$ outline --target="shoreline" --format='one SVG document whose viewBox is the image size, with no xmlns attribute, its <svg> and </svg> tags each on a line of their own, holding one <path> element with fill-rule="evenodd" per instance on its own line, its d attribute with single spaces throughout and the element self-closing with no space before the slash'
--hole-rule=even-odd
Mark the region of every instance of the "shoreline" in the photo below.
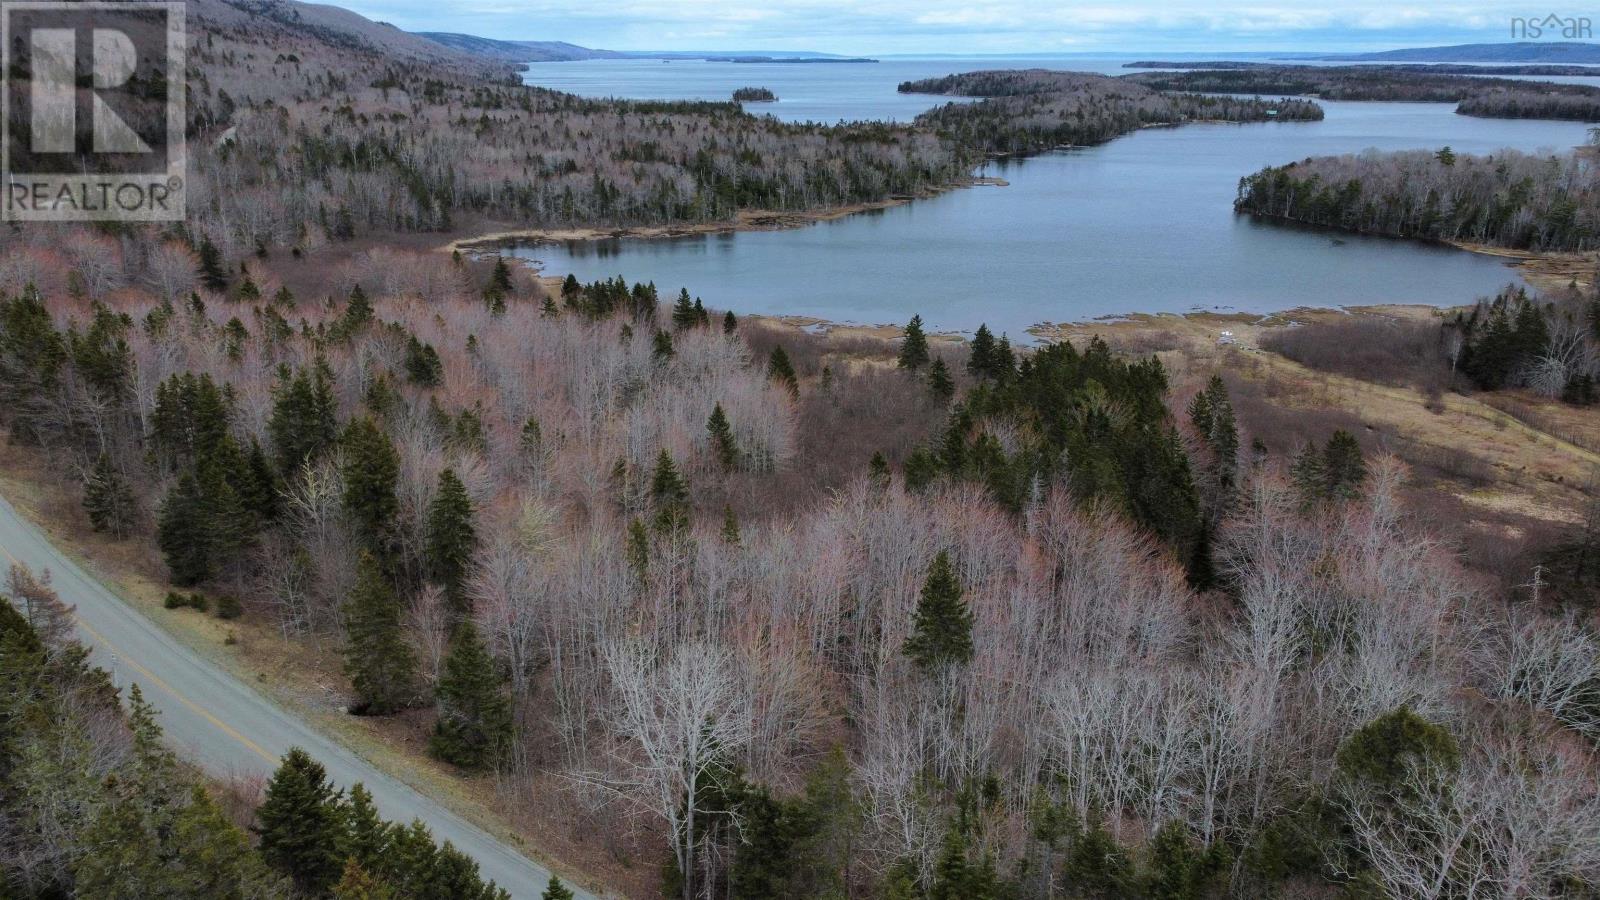
<svg viewBox="0 0 1600 900">
<path fill-rule="evenodd" d="M 911 194 L 817 210 L 797 211 L 741 210 L 731 220 L 677 225 L 515 229 L 482 233 L 455 239 L 438 248 L 442 252 L 485 252 L 511 246 L 627 238 L 636 239 L 665 239 L 738 232 L 775 231 L 801 228 L 858 214 L 893 208 L 921 200 L 931 199 L 955 190 L 980 186 L 1007 187 L 1010 182 L 998 177 L 974 176 Z"/>
<path fill-rule="evenodd" d="M 1468 252 L 1508 260 L 1508 266 L 1516 270 L 1529 285 L 1541 292 L 1553 292 L 1562 290 L 1575 283 L 1580 287 L 1592 286 L 1596 271 L 1598 254 L 1575 251 L 1540 252 L 1500 247 L 1463 241 L 1444 241 L 1446 245 Z"/>
</svg>

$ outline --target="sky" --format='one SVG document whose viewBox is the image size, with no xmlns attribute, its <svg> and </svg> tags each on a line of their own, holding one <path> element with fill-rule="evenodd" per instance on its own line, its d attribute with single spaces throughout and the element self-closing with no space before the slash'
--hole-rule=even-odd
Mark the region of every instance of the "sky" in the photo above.
<svg viewBox="0 0 1600 900">
<path fill-rule="evenodd" d="M 502 39 L 567 41 L 588 47 L 623 50 L 805 50 L 856 55 L 1081 53 L 1166 50 L 1171 52 L 1357 50 L 1512 40 L 1512 17 L 1577 19 L 1588 14 L 1584 8 L 1508 6 L 1489 2 L 1441 5 L 1420 0 L 1260 0 L 1254 3 L 1225 0 L 894 0 L 503 0 L 331 0 L 368 16 L 409 30 L 454 31 Z M 1543 40 L 1562 40 L 1547 28 Z"/>
</svg>

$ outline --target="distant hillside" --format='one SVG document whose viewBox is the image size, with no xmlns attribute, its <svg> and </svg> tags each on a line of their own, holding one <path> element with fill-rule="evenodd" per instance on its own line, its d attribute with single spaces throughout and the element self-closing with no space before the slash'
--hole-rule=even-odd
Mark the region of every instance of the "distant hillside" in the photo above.
<svg viewBox="0 0 1600 900">
<path fill-rule="evenodd" d="M 369 20 L 351 11 L 331 5 L 280 0 L 192 0 L 188 5 L 190 17 L 213 28 L 260 29 L 264 20 L 272 23 L 286 34 L 295 34 L 332 47 L 375 53 L 391 59 L 448 64 L 474 63 L 471 57 L 386 23 Z"/>
<path fill-rule="evenodd" d="M 625 55 L 611 51 L 592 49 L 561 41 L 505 41 L 458 33 L 418 32 L 416 36 L 450 48 L 482 58 L 514 62 L 563 61 L 621 57 Z"/>
<path fill-rule="evenodd" d="M 1312 57 L 1321 60 L 1359 61 L 1552 63 L 1585 64 L 1600 64 L 1600 44 L 1576 42 L 1517 42 L 1505 43 L 1470 44 L 1424 48 L 1412 48 L 1360 54 L 1334 54 Z"/>
<path fill-rule="evenodd" d="M 734 62 L 876 62 L 860 58 L 849 58 L 811 51 L 616 51 L 588 48 L 562 41 L 514 41 L 491 39 L 461 33 L 417 32 L 410 35 L 481 59 L 509 63 L 630 58 L 634 59 L 701 60 Z"/>
</svg>

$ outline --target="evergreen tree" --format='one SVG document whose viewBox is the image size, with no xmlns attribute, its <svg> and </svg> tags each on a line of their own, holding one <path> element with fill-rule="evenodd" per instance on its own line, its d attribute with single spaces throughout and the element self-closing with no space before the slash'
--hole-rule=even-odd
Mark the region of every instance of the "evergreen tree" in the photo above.
<svg viewBox="0 0 1600 900">
<path fill-rule="evenodd" d="M 931 364 L 928 380 L 930 390 L 936 398 L 942 401 L 949 401 L 955 394 L 956 386 L 943 360 L 936 357 Z"/>
<path fill-rule="evenodd" d="M 903 369 L 916 370 L 929 363 L 930 354 L 920 315 L 914 315 L 904 330 L 904 335 L 898 354 L 898 366 Z"/>
<path fill-rule="evenodd" d="M 430 578 L 444 590 L 446 600 L 457 617 L 470 615 L 469 603 L 465 595 L 464 582 L 477 542 L 473 519 L 473 506 L 465 488 L 453 469 L 447 468 L 440 473 L 435 497 L 428 510 L 426 521 L 426 560 Z"/>
<path fill-rule="evenodd" d="M 276 520 L 281 490 L 280 480 L 259 443 L 252 439 L 250 448 L 246 453 L 239 489 L 240 498 L 246 509 L 256 520 L 257 524 Z"/>
<path fill-rule="evenodd" d="M 437 758 L 469 770 L 480 770 L 493 766 L 509 745 L 512 733 L 511 701 L 504 690 L 495 660 L 488 652 L 470 620 L 457 624 L 436 691 L 439 713 L 429 747 L 430 753 Z"/>
<path fill-rule="evenodd" d="M 723 328 L 724 334 L 732 335 L 736 333 L 738 323 L 734 312 L 730 310 L 725 312 L 723 319 Z"/>
<path fill-rule="evenodd" d="M 967 663 L 973 656 L 972 638 L 973 615 L 962 599 L 963 591 L 946 551 L 941 551 L 936 557 L 926 578 L 914 616 L 913 632 L 904 645 L 904 652 L 926 672 L 941 671 L 952 665 Z"/>
<path fill-rule="evenodd" d="M 1214 883 L 1225 869 L 1228 861 L 1226 850 L 1220 842 L 1204 850 L 1196 848 L 1185 825 L 1176 821 L 1168 821 L 1162 825 L 1150 842 L 1147 852 L 1149 859 L 1148 874 L 1144 879 L 1143 896 L 1149 900 L 1202 900 L 1213 895 Z"/>
<path fill-rule="evenodd" d="M 331 328 L 330 333 L 335 340 L 347 340 L 358 333 L 374 320 L 375 312 L 369 299 L 358 282 L 348 296 L 344 312 Z"/>
<path fill-rule="evenodd" d="M 689 293 L 686 288 L 682 288 L 674 305 L 671 318 L 674 327 L 679 330 L 695 327 L 699 324 L 699 317 Z"/>
<path fill-rule="evenodd" d="M 786 352 L 781 345 L 776 345 L 771 352 L 768 363 L 767 372 L 769 378 L 785 386 L 793 396 L 798 396 L 798 381 L 796 373 Z"/>
<path fill-rule="evenodd" d="M 1001 383 L 1009 382 L 1016 372 L 1017 363 L 1008 336 L 1002 335 L 996 345 L 991 371 L 992 376 Z"/>
<path fill-rule="evenodd" d="M 351 421 L 342 437 L 343 463 L 341 468 L 344 484 L 342 503 L 354 526 L 356 534 L 367 550 L 380 559 L 388 559 L 393 526 L 399 507 L 396 491 L 399 471 L 398 456 L 387 434 L 368 416 Z"/>
<path fill-rule="evenodd" d="M 10 427 L 12 440 L 28 445 L 38 444 L 53 421 L 56 391 L 60 374 L 68 355 L 61 335 L 56 331 L 52 315 L 36 289 L 29 285 L 18 295 L 8 300 L 0 294 L 0 415 Z"/>
<path fill-rule="evenodd" d="M 185 472 L 163 500 L 159 513 L 157 541 L 173 583 L 182 586 L 194 585 L 209 579 L 214 573 L 215 536 L 211 527 L 208 505 L 197 478 L 190 472 Z"/>
<path fill-rule="evenodd" d="M 424 344 L 413 335 L 408 338 L 404 365 L 408 378 L 412 383 L 421 387 L 437 387 L 442 381 L 442 362 L 434 347 L 430 344 Z"/>
<path fill-rule="evenodd" d="M 394 827 L 380 816 L 374 805 L 371 793 L 360 783 L 356 783 L 350 790 L 347 801 L 342 808 L 345 834 L 344 851 L 348 857 L 369 871 L 378 871 L 383 865 L 393 841 Z"/>
<path fill-rule="evenodd" d="M 1308 442 L 1296 455 L 1290 466 L 1290 477 L 1293 488 L 1301 506 L 1309 507 L 1326 498 L 1326 471 L 1323 455 L 1315 445 Z"/>
<path fill-rule="evenodd" d="M 1347 431 L 1341 429 L 1334 432 L 1326 446 L 1324 454 L 1324 464 L 1325 492 L 1327 496 L 1343 499 L 1351 499 L 1358 495 L 1367 474 L 1366 466 L 1359 443 L 1355 437 Z"/>
<path fill-rule="evenodd" d="M 629 522 L 625 543 L 625 553 L 630 570 L 641 585 L 647 581 L 649 573 L 650 544 L 648 532 L 643 522 L 636 518 Z"/>
<path fill-rule="evenodd" d="M 256 812 L 260 852 L 268 865 L 291 878 L 300 893 L 312 897 L 325 895 L 340 877 L 342 869 L 342 827 L 338 794 L 328 781 L 324 767 L 297 746 L 287 753 L 266 788 L 264 801 Z"/>
<path fill-rule="evenodd" d="M 362 551 L 357 563 L 357 582 L 344 607 L 346 624 L 345 673 L 351 678 L 355 699 L 352 709 L 363 714 L 386 715 L 405 707 L 414 698 L 413 681 L 415 670 L 411 647 L 406 641 L 400 602 L 379 565 L 369 552 Z"/>
<path fill-rule="evenodd" d="M 738 546 L 741 542 L 741 536 L 738 521 L 730 505 L 725 505 L 721 536 L 724 543 L 730 546 Z"/>
<path fill-rule="evenodd" d="M 664 447 L 660 452 L 651 480 L 651 493 L 652 505 L 655 511 L 655 529 L 662 533 L 676 532 L 687 527 L 689 514 L 689 498 L 687 485 L 667 451 Z"/>
<path fill-rule="evenodd" d="M 995 339 L 986 324 L 982 324 L 975 333 L 970 348 L 967 369 L 969 373 L 978 378 L 994 378 L 995 358 Z"/>
<path fill-rule="evenodd" d="M 575 895 L 572 890 L 566 887 L 557 875 L 552 874 L 545 890 L 541 895 L 541 900 L 574 900 Z"/>
<path fill-rule="evenodd" d="M 98 532 L 106 532 L 119 539 L 127 537 L 133 527 L 136 510 L 136 502 L 131 488 L 106 453 L 101 452 L 85 483 L 83 504 L 93 529 Z"/>
<path fill-rule="evenodd" d="M 295 478 L 304 463 L 315 460 L 334 445 L 337 434 L 337 406 L 333 393 L 333 375 L 325 359 L 319 358 L 309 370 L 302 368 L 291 376 L 287 368 L 280 369 L 278 383 L 274 391 L 274 402 L 267 428 L 278 470 L 286 478 Z"/>
<path fill-rule="evenodd" d="M 202 238 L 198 251 L 198 273 L 200 281 L 207 289 L 219 293 L 226 290 L 230 281 L 230 276 L 226 267 L 223 263 L 221 253 L 209 238 Z"/>
<path fill-rule="evenodd" d="M 718 461 L 725 471 L 732 471 L 737 465 L 739 458 L 739 452 L 731 429 L 721 404 L 716 403 L 707 424 L 713 451 Z"/>
<path fill-rule="evenodd" d="M 1337 770 L 1341 776 L 1363 782 L 1375 788 L 1392 792 L 1400 789 L 1412 766 L 1425 763 L 1448 770 L 1454 770 L 1460 763 L 1460 747 L 1453 735 L 1444 727 L 1428 721 L 1407 707 L 1403 706 L 1378 717 L 1353 733 L 1341 744 L 1336 754 Z"/>
<path fill-rule="evenodd" d="M 491 296 L 502 297 L 512 294 L 514 289 L 512 273 L 503 256 L 497 255 L 486 290 Z"/>
<path fill-rule="evenodd" d="M 652 355 L 654 360 L 659 363 L 663 363 L 669 360 L 675 355 L 675 351 L 671 334 L 663 330 L 658 330 L 654 333 L 653 340 Z"/>
</svg>

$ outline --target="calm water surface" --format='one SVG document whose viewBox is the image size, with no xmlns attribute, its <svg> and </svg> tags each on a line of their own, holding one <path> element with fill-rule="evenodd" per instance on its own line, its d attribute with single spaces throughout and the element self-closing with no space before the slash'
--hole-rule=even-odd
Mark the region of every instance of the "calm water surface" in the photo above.
<svg viewBox="0 0 1600 900">
<path fill-rule="evenodd" d="M 572 272 L 585 281 L 623 273 L 629 280 L 653 280 L 668 296 L 684 285 L 714 307 L 746 312 L 812 315 L 847 322 L 902 322 L 916 312 L 937 329 L 970 331 L 982 322 L 1018 337 L 1029 325 L 1135 312 L 1181 312 L 1199 309 L 1270 311 L 1303 305 L 1340 306 L 1379 303 L 1459 304 L 1518 280 L 1514 271 L 1492 258 L 1409 242 L 1348 236 L 1261 223 L 1231 213 L 1239 177 L 1265 166 L 1323 154 L 1452 146 L 1457 152 L 1491 153 L 1503 148 L 1564 150 L 1585 141 L 1586 125 L 1571 123 L 1478 119 L 1454 115 L 1451 104 L 1327 102 L 1324 122 L 1188 126 L 1140 131 L 1099 147 L 1060 152 L 985 170 L 1009 181 L 1011 186 L 964 189 L 890 209 L 786 231 L 538 245 L 517 250 L 557 273 Z M 528 82 L 591 96 L 721 99 L 741 84 L 769 86 L 782 98 L 770 111 L 788 120 L 908 119 L 940 99 L 895 94 L 899 81 L 972 69 L 1028 66 L 1119 72 L 1123 60 L 899 60 L 875 64 L 746 64 L 628 60 L 531 65 Z"/>
</svg>

